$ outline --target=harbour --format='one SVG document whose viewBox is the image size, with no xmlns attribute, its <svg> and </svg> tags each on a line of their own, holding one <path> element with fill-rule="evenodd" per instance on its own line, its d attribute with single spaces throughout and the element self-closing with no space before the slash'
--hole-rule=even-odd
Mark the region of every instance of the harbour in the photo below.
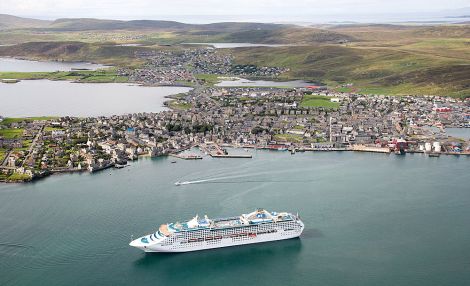
<svg viewBox="0 0 470 286">
<path fill-rule="evenodd" d="M 126 168 L 94 173 L 62 174 L 28 184 L 0 184 L 0 226 L 2 233 L 0 244 L 0 285 L 37 285 L 37 281 L 51 286 L 77 283 L 82 285 L 138 283 L 214 285 L 222 281 L 227 285 L 248 284 L 254 274 L 267 283 L 307 285 L 313 280 L 321 284 L 336 285 L 352 284 L 377 285 L 377 281 L 388 281 L 392 284 L 421 284 L 436 285 L 436 281 L 445 281 L 457 285 L 469 279 L 468 272 L 455 273 L 454 268 L 465 265 L 470 249 L 468 223 L 470 200 L 467 181 L 470 164 L 468 157 L 441 156 L 437 161 L 420 154 L 408 154 L 404 156 L 385 156 L 381 154 L 348 152 L 299 152 L 293 156 L 286 152 L 249 149 L 254 160 L 221 160 L 208 157 L 201 161 L 183 160 L 171 165 L 171 157 L 142 158 Z M 172 222 L 176 218 L 189 219 L 197 213 L 214 217 L 226 217 L 260 207 L 298 211 L 306 227 L 300 239 L 174 255 L 157 254 L 146 255 L 128 246 L 132 236 L 155 231 L 159 223 Z M 204 183 L 175 186 L 176 181 L 211 180 Z M 364 271 L 373 276 L 371 280 L 364 280 Z M 203 269 L 211 268 L 211 276 L 207 277 Z M 449 261 L 453 263 L 436 265 L 435 261 Z"/>
<path fill-rule="evenodd" d="M 190 285 L 195 286 L 285 285 L 302 286 L 415 286 L 470 285 L 470 231 L 468 220 L 470 216 L 470 44 L 470 9 L 461 3 L 440 3 L 436 0 L 390 5 L 349 0 L 324 3 L 251 1 L 181 3 L 138 0 L 129 4 L 118 1 L 63 1 L 52 10 L 45 9 L 48 0 L 26 1 L 12 1 L 0 12 L 0 286 Z M 315 18 L 322 13 L 330 20 L 303 21 L 299 13 Z M 411 19 L 397 19 L 398 13 Z M 228 10 L 238 15 L 223 15 Z"/>
</svg>

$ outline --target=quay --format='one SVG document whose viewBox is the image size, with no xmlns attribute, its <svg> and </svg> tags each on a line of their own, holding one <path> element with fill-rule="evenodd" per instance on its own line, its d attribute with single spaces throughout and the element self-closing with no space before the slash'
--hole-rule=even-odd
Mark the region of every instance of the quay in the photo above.
<svg viewBox="0 0 470 286">
<path fill-rule="evenodd" d="M 75 173 L 84 172 L 88 170 L 86 169 L 68 168 L 55 168 L 50 170 L 52 174 L 59 173 Z"/>
<path fill-rule="evenodd" d="M 406 153 L 413 154 L 423 154 L 433 157 L 431 156 L 438 157 L 439 155 L 454 156 L 470 156 L 470 152 L 427 152 L 420 150 L 407 150 Z"/>
<path fill-rule="evenodd" d="M 203 159 L 203 157 L 195 154 L 177 154 L 171 153 L 173 154 L 169 154 L 169 156 L 185 160 L 198 160 Z"/>
<path fill-rule="evenodd" d="M 108 163 L 106 164 L 94 166 L 89 166 L 88 169 L 89 172 L 92 173 L 98 172 L 106 169 L 111 168 L 115 166 L 115 163 Z"/>
<path fill-rule="evenodd" d="M 380 153 L 384 153 L 388 154 L 391 153 L 390 149 L 386 147 L 377 147 L 361 145 L 353 145 L 351 149 L 352 151 L 361 152 L 367 152 Z"/>
<path fill-rule="evenodd" d="M 457 156 L 470 156 L 470 153 L 464 152 L 441 152 L 442 155 Z"/>
<path fill-rule="evenodd" d="M 202 151 L 214 158 L 248 158 L 246 159 L 252 158 L 252 154 L 228 154 L 227 150 L 222 148 L 222 147 L 217 144 L 213 143 L 207 143 L 205 144 L 201 144 L 199 147 Z"/>
<path fill-rule="evenodd" d="M 304 148 L 300 150 L 299 149 L 295 149 L 296 152 L 301 152 L 305 151 L 312 152 L 330 152 L 347 151 L 352 151 L 351 149 L 347 148 Z"/>
<path fill-rule="evenodd" d="M 216 158 L 252 158 L 252 155 L 248 154 L 231 155 L 229 154 L 213 154 L 215 155 L 211 155 L 211 157 Z"/>
</svg>

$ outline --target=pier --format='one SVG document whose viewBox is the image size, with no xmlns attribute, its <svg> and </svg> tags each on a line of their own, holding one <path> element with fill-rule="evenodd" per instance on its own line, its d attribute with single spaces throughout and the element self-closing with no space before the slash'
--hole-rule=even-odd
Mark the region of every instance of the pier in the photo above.
<svg viewBox="0 0 470 286">
<path fill-rule="evenodd" d="M 195 154 L 169 154 L 169 156 L 185 160 L 198 160 L 203 159 L 203 157 Z"/>
<path fill-rule="evenodd" d="M 233 155 L 229 154 L 225 155 L 220 155 L 214 154 L 216 155 L 211 155 L 211 157 L 216 158 L 252 158 L 252 155 L 248 154 Z"/>
<path fill-rule="evenodd" d="M 352 151 L 363 152 L 381 153 L 385 153 L 387 154 L 391 153 L 390 149 L 386 147 L 377 147 L 361 145 L 353 145 L 351 149 Z"/>
<path fill-rule="evenodd" d="M 217 144 L 213 143 L 208 143 L 206 144 L 201 144 L 199 147 L 202 151 L 214 158 L 243 158 L 247 159 L 252 158 L 252 154 L 229 154 L 227 151 Z"/>
</svg>

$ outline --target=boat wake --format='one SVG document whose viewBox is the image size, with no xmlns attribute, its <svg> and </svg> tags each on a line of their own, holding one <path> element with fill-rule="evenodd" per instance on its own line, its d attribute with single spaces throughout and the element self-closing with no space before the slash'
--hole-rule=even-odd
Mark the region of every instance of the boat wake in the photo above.
<svg viewBox="0 0 470 286">
<path fill-rule="evenodd" d="M 308 183 L 317 181 L 315 180 L 275 180 L 263 179 L 241 180 L 226 180 L 230 178 L 226 177 L 222 177 L 224 178 L 215 178 L 199 180 L 189 181 L 179 181 L 174 184 L 177 186 L 196 184 L 231 184 L 252 183 Z M 233 177 L 229 179 L 232 179 L 237 177 Z M 243 176 L 246 177 L 248 176 Z"/>
<path fill-rule="evenodd" d="M 178 186 L 185 185 L 196 184 L 209 183 L 214 180 L 218 180 L 216 179 L 207 179 L 203 180 L 187 181 L 183 181 L 181 182 L 179 181 L 174 184 Z"/>
<path fill-rule="evenodd" d="M 177 186 L 196 184 L 229 184 L 252 183 L 309 183 L 318 181 L 321 177 L 317 177 L 314 179 L 309 179 L 305 180 L 301 179 L 270 179 L 271 176 L 278 174 L 297 173 L 303 170 L 297 169 L 288 170 L 269 172 L 260 172 L 247 174 L 243 174 L 228 176 L 215 177 L 204 179 L 189 181 L 179 181 L 174 184 Z M 269 177 L 265 179 L 263 177 Z"/>
</svg>

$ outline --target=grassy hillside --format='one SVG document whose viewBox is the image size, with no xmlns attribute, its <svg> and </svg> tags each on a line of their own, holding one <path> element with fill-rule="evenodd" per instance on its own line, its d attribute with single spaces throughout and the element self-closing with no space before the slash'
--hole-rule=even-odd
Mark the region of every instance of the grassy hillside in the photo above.
<svg viewBox="0 0 470 286">
<path fill-rule="evenodd" d="M 470 25 L 407 25 L 353 25 L 302 27 L 286 25 L 251 23 L 223 23 L 196 25 L 167 21 L 123 21 L 88 19 L 60 19 L 40 29 L 21 29 L 0 31 L 0 43 L 20 43 L 19 45 L 8 47 L 0 47 L 0 56 L 9 56 L 72 61 L 87 61 L 118 65 L 134 66 L 143 63 L 134 57 L 136 51 L 144 49 L 163 48 L 151 45 L 158 44 L 176 44 L 186 42 L 244 42 L 270 44 L 288 44 L 293 46 L 273 48 L 264 47 L 240 48 L 224 51 L 234 53 L 236 64 L 255 64 L 261 66 L 275 66 L 286 67 L 291 70 L 281 76 L 285 79 L 304 79 L 312 81 L 320 81 L 340 90 L 348 90 L 366 93 L 397 94 L 431 94 L 461 97 L 470 96 Z M 149 47 L 118 46 L 114 43 L 143 43 Z M 182 49 L 180 46 L 165 47 L 165 49 Z M 347 88 L 341 86 L 347 83 L 353 85 Z"/>
<path fill-rule="evenodd" d="M 112 44 L 106 45 L 85 43 L 81 42 L 30 42 L 13 46 L 8 46 L 0 47 L 0 56 L 22 57 L 36 59 L 42 59 L 64 61 L 85 61 L 113 65 L 134 66 L 143 63 L 135 57 L 135 52 L 147 48 L 140 47 L 118 46 Z"/>
<path fill-rule="evenodd" d="M 9 29 L 30 28 L 44 27 L 49 25 L 52 22 L 48 21 L 40 20 L 35 19 L 23 18 L 10 15 L 2 14 L 0 14 L 0 30 Z"/>
<path fill-rule="evenodd" d="M 0 78 L 16 79 L 25 80 L 45 79 L 54 80 L 66 80 L 79 82 L 98 83 L 121 82 L 127 82 L 128 78 L 123 76 L 119 76 L 114 67 L 109 69 L 92 71 L 68 71 L 46 72 L 0 72 Z"/>
<path fill-rule="evenodd" d="M 134 20 L 130 21 L 108 20 L 85 18 L 68 18 L 63 19 L 59 19 L 53 22 L 44 29 L 71 31 L 100 30 L 132 30 L 147 29 L 160 30 L 183 31 L 197 30 L 204 31 L 219 31 L 230 32 L 252 30 L 278 30 L 288 26 L 288 25 L 256 23 L 227 22 L 208 24 L 189 24 L 172 21 L 150 20 Z"/>
<path fill-rule="evenodd" d="M 334 43 L 351 42 L 356 40 L 354 37 L 331 31 L 313 28 L 305 28 L 294 27 L 290 28 L 286 28 L 275 30 L 252 30 L 230 33 L 222 37 L 222 42 L 247 42 L 252 43 L 275 44 L 295 44 L 300 45 L 320 43 Z"/>
<path fill-rule="evenodd" d="M 470 58 L 464 55 L 457 58 L 439 54 L 420 52 L 418 47 L 413 52 L 391 48 L 374 48 L 347 46 L 319 45 L 317 46 L 287 47 L 273 49 L 264 47 L 236 49 L 235 54 L 237 63 L 244 64 L 253 63 L 258 65 L 279 66 L 288 67 L 292 70 L 283 76 L 287 78 L 297 78 L 315 81 L 321 81 L 333 87 L 348 83 L 354 83 L 354 90 L 366 93 L 395 94 L 399 95 L 412 94 L 432 94 L 458 96 L 470 96 Z"/>
<path fill-rule="evenodd" d="M 18 26 L 19 30 L 10 25 L 11 29 L 0 33 L 0 44 L 15 44 L 33 41 L 68 41 L 101 42 L 111 41 L 119 43 L 137 42 L 141 43 L 166 44 L 172 44 L 186 42 L 241 42 L 287 44 L 335 43 L 349 41 L 353 41 L 354 37 L 343 35 L 335 31 L 328 31 L 319 29 L 280 24 L 227 22 L 208 24 L 188 24 L 171 21 L 137 20 L 131 21 L 108 20 L 85 18 L 59 19 L 53 22 L 31 20 L 30 25 Z M 29 27 L 35 29 L 25 29 Z"/>
</svg>

